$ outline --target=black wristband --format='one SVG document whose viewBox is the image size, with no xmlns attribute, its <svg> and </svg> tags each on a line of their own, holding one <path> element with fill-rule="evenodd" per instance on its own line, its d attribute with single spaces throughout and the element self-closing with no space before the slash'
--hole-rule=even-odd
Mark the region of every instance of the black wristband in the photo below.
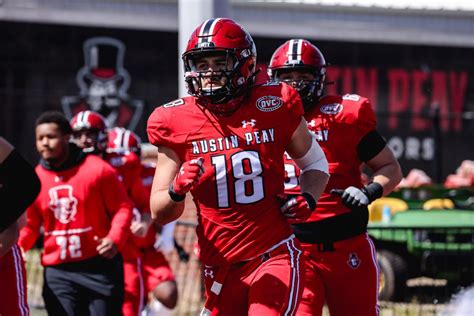
<svg viewBox="0 0 474 316">
<path fill-rule="evenodd" d="M 306 200 L 310 209 L 313 211 L 315 210 L 316 206 L 316 202 L 312 195 L 310 193 L 304 192 L 303 191 L 302 195 Z"/>
<path fill-rule="evenodd" d="M 185 195 L 181 195 L 176 193 L 173 188 L 173 184 L 170 185 L 168 192 L 171 199 L 176 202 L 180 202 L 184 200 L 185 199 Z"/>
<path fill-rule="evenodd" d="M 370 202 L 371 202 L 383 196 L 383 186 L 376 182 L 372 182 L 362 188 L 361 191 L 368 197 L 369 201 Z"/>
</svg>

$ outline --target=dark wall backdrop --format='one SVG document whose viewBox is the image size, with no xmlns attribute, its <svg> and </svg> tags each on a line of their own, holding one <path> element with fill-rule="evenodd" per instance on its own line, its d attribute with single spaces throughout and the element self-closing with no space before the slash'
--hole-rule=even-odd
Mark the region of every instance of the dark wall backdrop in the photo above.
<svg viewBox="0 0 474 316">
<path fill-rule="evenodd" d="M 471 117 L 474 109 L 474 49 L 446 47 L 330 42 L 310 39 L 319 46 L 330 64 L 328 78 L 333 84 L 327 85 L 326 93 L 356 93 L 370 98 L 378 117 L 379 128 L 394 150 L 401 163 L 405 174 L 412 168 L 420 168 L 434 178 L 443 178 L 450 173 L 465 159 L 474 159 L 474 121 Z M 124 66 L 131 76 L 131 85 L 128 92 L 131 97 L 145 101 L 144 113 L 135 131 L 146 141 L 145 128 L 146 120 L 154 107 L 178 97 L 178 82 L 183 76 L 176 73 L 179 56 L 177 33 L 167 32 L 109 29 L 84 27 L 4 22 L 0 22 L 0 32 L 2 39 L 0 47 L 0 133 L 18 147 L 34 163 L 38 158 L 34 145 L 34 122 L 37 116 L 45 110 L 54 109 L 61 110 L 61 97 L 78 94 L 79 89 L 76 82 L 76 73 L 84 64 L 82 45 L 89 37 L 108 36 L 121 40 L 126 46 Z M 269 60 L 274 49 L 287 40 L 255 37 L 259 60 L 263 67 Z M 438 138 L 432 117 L 435 107 L 439 109 L 440 119 Z M 437 156 L 437 147 L 441 150 Z"/>
</svg>

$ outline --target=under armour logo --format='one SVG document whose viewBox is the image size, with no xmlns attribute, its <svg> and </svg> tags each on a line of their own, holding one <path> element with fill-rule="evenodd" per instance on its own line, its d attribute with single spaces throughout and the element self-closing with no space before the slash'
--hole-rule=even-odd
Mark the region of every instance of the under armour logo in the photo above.
<svg viewBox="0 0 474 316">
<path fill-rule="evenodd" d="M 211 269 L 204 269 L 204 277 L 207 277 L 214 278 L 214 271 Z"/>
<path fill-rule="evenodd" d="M 255 119 L 251 119 L 250 121 L 243 120 L 242 123 L 242 128 L 246 128 L 248 126 L 254 127 L 256 123 L 256 120 Z"/>
<path fill-rule="evenodd" d="M 351 253 L 347 262 L 350 267 L 354 269 L 358 268 L 359 267 L 361 262 L 359 258 L 358 258 L 356 253 Z"/>
<path fill-rule="evenodd" d="M 313 127 L 313 128 L 316 127 L 316 123 L 315 120 L 311 120 L 307 125 Z"/>
</svg>

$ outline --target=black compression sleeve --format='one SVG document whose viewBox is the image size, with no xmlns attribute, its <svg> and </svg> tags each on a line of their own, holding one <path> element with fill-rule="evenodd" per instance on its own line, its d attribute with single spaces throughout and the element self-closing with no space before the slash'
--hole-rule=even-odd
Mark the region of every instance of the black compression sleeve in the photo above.
<svg viewBox="0 0 474 316">
<path fill-rule="evenodd" d="M 365 135 L 358 144 L 357 149 L 358 156 L 361 161 L 366 162 L 370 160 L 376 156 L 386 145 L 385 141 L 379 133 L 375 129 Z"/>
<path fill-rule="evenodd" d="M 0 233 L 17 220 L 30 204 L 32 203 L 39 193 L 41 186 L 40 181 L 33 167 L 14 149 L 0 166 L 0 202 L 2 206 L 0 212 Z"/>
</svg>

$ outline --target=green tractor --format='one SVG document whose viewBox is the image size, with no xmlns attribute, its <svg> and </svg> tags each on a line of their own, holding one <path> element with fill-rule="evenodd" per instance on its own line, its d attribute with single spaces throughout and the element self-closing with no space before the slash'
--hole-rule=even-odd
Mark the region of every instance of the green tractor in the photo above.
<svg viewBox="0 0 474 316">
<path fill-rule="evenodd" d="M 370 216 L 368 231 L 375 243 L 380 269 L 380 286 L 379 299 L 387 301 L 401 301 L 405 299 L 408 279 L 424 276 L 435 279 L 445 279 L 450 285 L 459 286 L 468 286 L 474 282 L 474 191 L 470 188 L 454 190 L 449 190 L 438 187 L 423 187 L 415 189 L 403 189 L 392 194 L 387 198 L 382 198 L 369 208 Z"/>
</svg>

